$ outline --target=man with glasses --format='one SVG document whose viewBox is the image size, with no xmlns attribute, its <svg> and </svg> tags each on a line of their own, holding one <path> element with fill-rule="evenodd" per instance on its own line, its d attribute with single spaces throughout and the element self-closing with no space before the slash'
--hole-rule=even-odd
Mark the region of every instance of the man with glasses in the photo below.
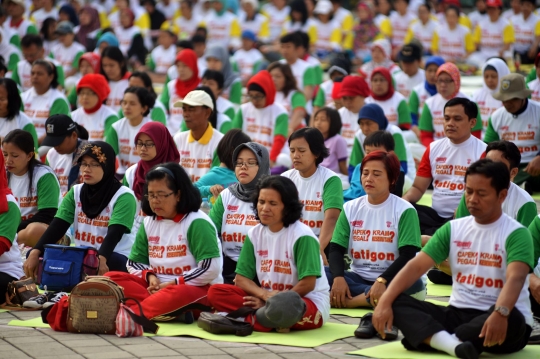
<svg viewBox="0 0 540 359">
<path fill-rule="evenodd" d="M 183 110 L 184 121 L 189 131 L 179 132 L 174 136 L 174 141 L 180 154 L 180 164 L 190 177 L 192 182 L 196 182 L 214 166 L 219 166 L 219 160 L 215 153 L 218 145 L 223 136 L 219 131 L 213 128 L 209 120 L 215 111 L 212 99 L 205 91 L 199 90 L 195 90 L 188 93 L 184 99 L 175 103 L 173 107 L 181 107 Z"/>
<path fill-rule="evenodd" d="M 275 86 L 270 74 L 266 70 L 262 70 L 251 78 L 247 85 L 248 96 L 249 102 L 242 104 L 237 112 L 233 121 L 232 127 L 240 129 L 249 136 L 252 140 L 266 147 L 270 153 L 271 168 L 275 163 L 277 157 L 283 149 L 288 133 L 288 117 L 287 110 L 281 105 L 274 103 L 276 92 Z"/>
</svg>

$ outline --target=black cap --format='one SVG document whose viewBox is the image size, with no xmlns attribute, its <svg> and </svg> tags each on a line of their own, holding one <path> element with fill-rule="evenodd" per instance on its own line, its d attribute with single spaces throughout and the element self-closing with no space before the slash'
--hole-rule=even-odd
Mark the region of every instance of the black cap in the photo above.
<svg viewBox="0 0 540 359">
<path fill-rule="evenodd" d="M 417 60 L 420 61 L 422 56 L 420 47 L 413 43 L 409 43 L 411 44 L 404 45 L 399 54 L 399 60 L 404 62 L 409 63 L 413 62 Z"/>
<path fill-rule="evenodd" d="M 58 114 L 49 117 L 46 121 L 45 125 L 46 131 L 46 136 L 42 143 L 43 146 L 47 146 L 54 147 L 60 145 L 64 140 L 68 136 L 76 130 L 77 126 L 75 122 L 68 116 L 63 114 Z"/>
</svg>

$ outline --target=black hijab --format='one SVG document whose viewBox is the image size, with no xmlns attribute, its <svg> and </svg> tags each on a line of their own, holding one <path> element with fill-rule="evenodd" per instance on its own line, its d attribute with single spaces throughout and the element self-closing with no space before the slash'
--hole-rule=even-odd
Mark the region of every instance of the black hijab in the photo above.
<svg viewBox="0 0 540 359">
<path fill-rule="evenodd" d="M 81 191 L 80 198 L 82 205 L 82 210 L 88 218 L 93 219 L 97 217 L 108 205 L 113 197 L 122 185 L 115 177 L 115 172 L 116 156 L 112 147 L 104 141 L 94 141 L 88 143 L 81 148 L 81 152 L 78 158 L 79 166 L 84 156 L 89 156 L 98 162 L 101 166 L 104 172 L 102 180 L 94 185 L 83 184 Z"/>
</svg>

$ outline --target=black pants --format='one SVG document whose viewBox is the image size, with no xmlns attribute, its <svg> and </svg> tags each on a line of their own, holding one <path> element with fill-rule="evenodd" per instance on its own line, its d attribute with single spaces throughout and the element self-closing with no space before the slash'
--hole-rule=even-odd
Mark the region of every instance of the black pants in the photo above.
<svg viewBox="0 0 540 359">
<path fill-rule="evenodd" d="M 236 268 L 237 262 L 225 255 L 223 255 L 223 269 L 222 274 L 224 281 L 225 284 L 229 284 L 234 285 L 234 281 L 236 274 L 235 272 Z"/>
<path fill-rule="evenodd" d="M 7 287 L 9 283 L 18 279 L 11 276 L 5 273 L 1 272 L 0 273 L 0 302 L 1 304 L 5 303 L 5 299 L 6 297 L 5 295 L 7 291 Z"/>
<path fill-rule="evenodd" d="M 115 271 L 128 272 L 127 269 L 127 257 L 123 255 L 116 252 L 113 252 L 107 261 L 107 266 L 109 267 L 109 271 Z"/>
<path fill-rule="evenodd" d="M 500 354 L 512 353 L 521 350 L 526 346 L 532 330 L 525 322 L 524 316 L 517 309 L 513 309 L 508 318 L 508 325 L 506 338 L 503 344 L 490 347 L 483 347 L 484 338 L 479 338 L 483 325 L 495 307 L 493 305 L 487 312 L 473 309 L 461 309 L 450 306 L 446 307 L 438 306 L 428 302 L 419 301 L 407 295 L 400 294 L 392 305 L 394 316 L 394 325 L 401 330 L 405 338 L 403 342 L 406 348 L 421 350 L 426 346 L 421 344 L 424 340 L 441 331 L 445 331 L 455 334 L 460 341 L 471 341 L 480 354 L 483 351 Z"/>
<path fill-rule="evenodd" d="M 530 295 L 531 309 L 534 317 L 540 317 L 540 302 L 539 304 L 531 293 Z M 530 290 L 529 291 L 530 293 Z"/>
<path fill-rule="evenodd" d="M 424 205 L 413 204 L 418 214 L 420 225 L 421 235 L 428 235 L 432 236 L 435 232 L 439 228 L 452 219 L 453 218 L 446 218 L 440 217 L 438 213 L 432 208 Z"/>
</svg>

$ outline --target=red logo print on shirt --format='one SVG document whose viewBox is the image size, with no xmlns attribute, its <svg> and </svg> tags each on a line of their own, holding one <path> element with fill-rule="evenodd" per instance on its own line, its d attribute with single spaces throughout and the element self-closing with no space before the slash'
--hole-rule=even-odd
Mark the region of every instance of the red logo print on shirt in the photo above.
<svg viewBox="0 0 540 359">
<path fill-rule="evenodd" d="M 353 227 L 357 227 L 362 228 L 364 223 L 364 221 L 363 220 L 359 220 L 357 221 L 352 221 L 351 224 Z"/>
<path fill-rule="evenodd" d="M 392 226 L 392 222 L 388 221 L 386 222 L 387 228 L 390 228 Z"/>
<path fill-rule="evenodd" d="M 149 243 L 151 243 L 155 244 L 159 243 L 160 237 L 158 236 L 149 236 L 148 239 Z"/>
<path fill-rule="evenodd" d="M 238 210 L 239 206 L 228 205 L 227 208 L 228 211 L 235 212 Z"/>
<path fill-rule="evenodd" d="M 473 242 L 467 241 L 453 241 L 453 242 L 458 248 L 469 249 L 471 247 L 472 243 Z"/>
<path fill-rule="evenodd" d="M 446 162 L 447 158 L 445 157 L 437 157 L 435 161 L 435 162 L 444 163 Z"/>
<path fill-rule="evenodd" d="M 181 233 L 179 236 L 178 234 L 178 241 L 182 241 L 183 237 Z"/>
<path fill-rule="evenodd" d="M 268 255 L 268 250 L 258 250 L 257 253 L 260 257 L 267 257 Z"/>
</svg>

